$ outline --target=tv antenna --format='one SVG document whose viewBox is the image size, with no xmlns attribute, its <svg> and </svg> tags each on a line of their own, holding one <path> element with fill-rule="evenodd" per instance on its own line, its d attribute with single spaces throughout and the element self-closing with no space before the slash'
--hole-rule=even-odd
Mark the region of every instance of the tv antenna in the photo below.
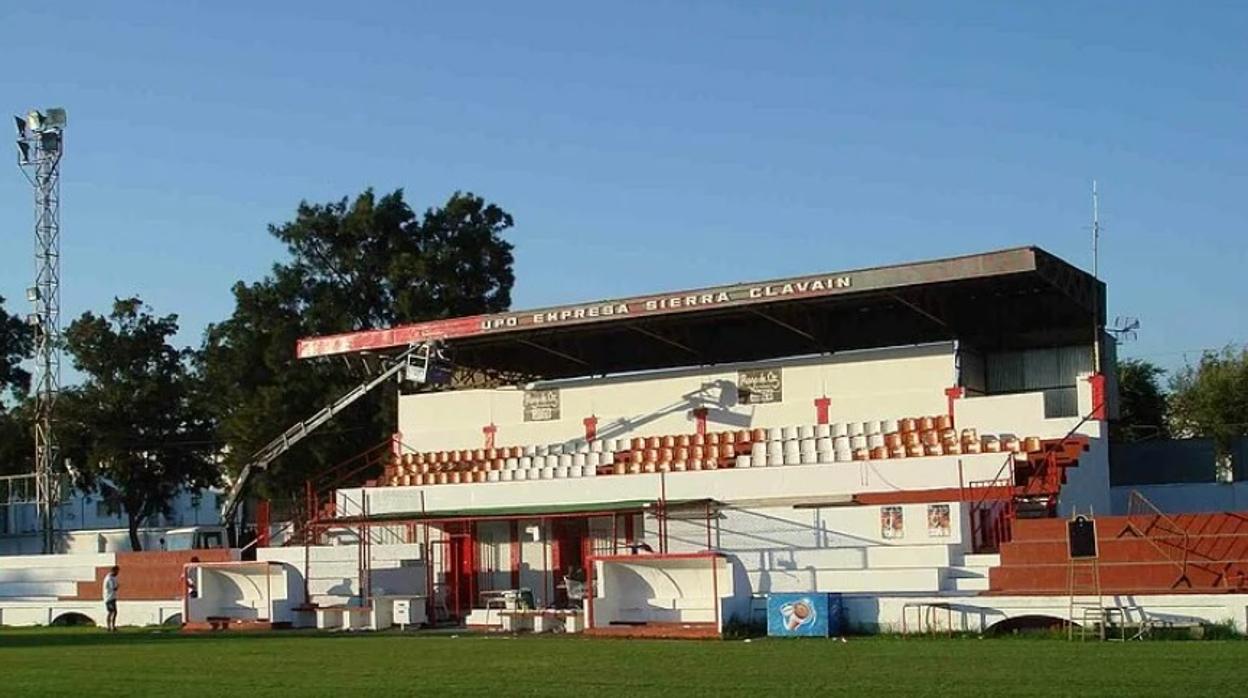
<svg viewBox="0 0 1248 698">
<path fill-rule="evenodd" d="M 1125 316 L 1117 316 L 1112 325 L 1106 328 L 1106 331 L 1113 335 L 1119 343 L 1123 343 L 1133 341 L 1138 338 L 1138 331 L 1140 327 L 1140 322 L 1138 318 Z"/>
</svg>

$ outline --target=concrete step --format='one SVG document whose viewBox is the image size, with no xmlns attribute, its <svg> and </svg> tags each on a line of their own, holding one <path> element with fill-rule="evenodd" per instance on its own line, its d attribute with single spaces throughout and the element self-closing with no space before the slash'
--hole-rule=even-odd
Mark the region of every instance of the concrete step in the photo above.
<svg viewBox="0 0 1248 698">
<path fill-rule="evenodd" d="M 63 567 L 40 567 L 23 569 L 13 568 L 8 569 L 0 568 L 0 585 L 8 583 L 25 582 L 92 581 L 95 577 L 96 571 L 94 567 L 86 566 L 67 566 Z"/>
<path fill-rule="evenodd" d="M 50 597 L 71 596 L 77 594 L 77 583 L 72 581 L 31 581 L 29 582 L 10 582 L 0 583 L 0 598 Z"/>
</svg>

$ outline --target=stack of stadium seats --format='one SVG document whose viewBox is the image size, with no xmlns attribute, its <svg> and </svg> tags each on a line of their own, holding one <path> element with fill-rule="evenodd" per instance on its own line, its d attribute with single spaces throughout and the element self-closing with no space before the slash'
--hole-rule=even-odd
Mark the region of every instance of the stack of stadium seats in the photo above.
<svg viewBox="0 0 1248 698">
<path fill-rule="evenodd" d="M 1040 438 L 1009 435 L 979 435 L 975 429 L 955 430 L 948 415 L 931 416 L 690 434 L 655 436 L 481 449 L 410 453 L 387 465 L 381 483 L 399 486 L 524 481 L 664 472 L 679 472 L 952 455 L 1005 452 L 1032 453 L 1042 450 Z"/>
<path fill-rule="evenodd" d="M 602 442 L 557 444 L 534 446 L 410 453 L 405 454 L 386 466 L 381 483 L 398 486 L 499 482 L 580 477 L 596 475 L 599 464 L 614 462 L 614 454 L 606 450 Z"/>
<path fill-rule="evenodd" d="M 711 470 L 735 467 L 748 467 L 748 456 L 754 444 L 765 437 L 765 430 L 758 429 L 751 431 L 746 430 L 643 437 L 616 440 L 615 461 L 600 468 L 600 474 L 630 474 Z"/>
</svg>

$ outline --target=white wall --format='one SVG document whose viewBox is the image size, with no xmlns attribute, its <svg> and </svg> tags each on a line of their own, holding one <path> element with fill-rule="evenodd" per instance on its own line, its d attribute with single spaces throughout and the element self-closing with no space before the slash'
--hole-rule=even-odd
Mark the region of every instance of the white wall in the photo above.
<svg viewBox="0 0 1248 698">
<path fill-rule="evenodd" d="M 339 490 L 338 513 L 346 516 L 358 512 L 363 493 L 368 497 L 368 511 L 374 515 L 450 511 L 478 508 L 562 504 L 585 504 L 637 500 L 658 500 L 665 479 L 668 500 L 711 498 L 723 502 L 772 498 L 813 498 L 869 492 L 908 491 L 958 487 L 962 483 L 995 479 L 1008 455 L 996 453 L 955 456 L 941 456 L 842 463 L 768 467 L 659 474 L 612 475 L 571 479 L 428 486 L 357 488 Z"/>
<path fill-rule="evenodd" d="M 404 443 L 410 450 L 422 451 L 479 448 L 484 444 L 482 428 L 492 422 L 497 428 L 495 444 L 500 446 L 560 443 L 584 437 L 583 418 L 597 415 L 599 438 L 693 433 L 695 424 L 690 410 L 708 407 L 708 429 L 717 430 L 776 425 L 814 424 L 816 414 L 814 400 L 825 395 L 831 399 L 831 422 L 942 414 L 947 410 L 944 390 L 954 383 L 953 350 L 951 343 L 912 347 L 856 352 L 811 358 L 663 372 L 600 379 L 541 383 L 536 388 L 560 388 L 561 420 L 546 422 L 523 422 L 523 390 L 514 388 L 427 393 L 400 397 L 398 423 Z M 755 405 L 737 404 L 737 370 L 778 366 L 783 370 L 783 402 Z"/>
</svg>

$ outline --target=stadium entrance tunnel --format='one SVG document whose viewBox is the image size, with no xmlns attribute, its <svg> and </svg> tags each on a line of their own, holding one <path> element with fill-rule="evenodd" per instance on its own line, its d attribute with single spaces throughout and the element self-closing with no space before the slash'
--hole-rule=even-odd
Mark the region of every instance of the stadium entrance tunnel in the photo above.
<svg viewBox="0 0 1248 698">
<path fill-rule="evenodd" d="M 50 623 L 54 627 L 94 627 L 98 624 L 92 618 L 84 614 L 75 612 L 69 612 L 58 616 Z"/>
<path fill-rule="evenodd" d="M 1056 617 L 1045 615 L 1024 615 L 1010 618 L 1000 621 L 988 627 L 984 634 L 992 636 L 999 636 L 1028 633 L 1044 633 L 1064 630 L 1068 621 Z"/>
</svg>

